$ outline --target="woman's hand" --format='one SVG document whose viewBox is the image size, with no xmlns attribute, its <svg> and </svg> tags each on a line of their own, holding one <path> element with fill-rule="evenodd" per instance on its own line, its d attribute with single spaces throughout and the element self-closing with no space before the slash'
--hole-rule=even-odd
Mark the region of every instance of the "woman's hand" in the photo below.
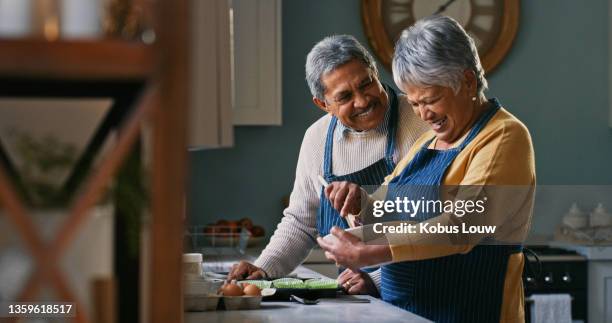
<svg viewBox="0 0 612 323">
<path fill-rule="evenodd" d="M 329 200 L 332 206 L 339 212 L 342 217 L 346 217 L 349 213 L 356 215 L 360 213 L 361 209 L 361 190 L 359 185 L 345 181 L 340 182 L 331 182 L 325 189 L 325 195 Z"/>
<path fill-rule="evenodd" d="M 317 241 L 320 247 L 325 250 L 325 254 L 326 258 L 335 262 L 337 266 L 343 266 L 355 270 L 357 270 L 362 267 L 384 263 L 391 261 L 392 257 L 391 251 L 388 245 L 366 245 L 357 237 L 337 227 L 333 227 L 330 232 L 337 239 L 325 239 L 318 236 Z"/>
<path fill-rule="evenodd" d="M 350 269 L 347 269 L 341 273 L 338 278 L 338 284 L 344 288 L 348 294 L 355 295 L 369 295 L 375 297 L 379 297 L 379 293 L 374 283 L 368 273 L 358 270 L 359 271 L 354 271 Z"/>
</svg>

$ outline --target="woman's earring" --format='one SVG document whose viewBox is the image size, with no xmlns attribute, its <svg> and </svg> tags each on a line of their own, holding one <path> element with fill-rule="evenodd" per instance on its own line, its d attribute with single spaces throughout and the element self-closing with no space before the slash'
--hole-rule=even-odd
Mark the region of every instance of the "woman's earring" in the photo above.
<svg viewBox="0 0 612 323">
<path fill-rule="evenodd" d="M 476 101 L 477 97 L 476 99 L 476 96 L 475 96 L 471 98 L 472 101 Z"/>
</svg>

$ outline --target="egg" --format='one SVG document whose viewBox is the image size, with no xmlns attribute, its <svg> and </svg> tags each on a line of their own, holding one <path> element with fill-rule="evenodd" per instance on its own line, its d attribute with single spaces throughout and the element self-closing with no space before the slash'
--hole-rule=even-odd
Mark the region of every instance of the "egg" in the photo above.
<svg viewBox="0 0 612 323">
<path fill-rule="evenodd" d="M 221 291 L 224 296 L 241 296 L 244 294 L 242 288 L 236 284 L 234 283 L 229 283 L 231 284 L 227 284 L 222 287 Z"/>
<path fill-rule="evenodd" d="M 261 291 L 257 286 L 252 284 L 248 284 L 245 288 L 244 286 L 244 294 L 250 296 L 261 296 Z"/>
</svg>

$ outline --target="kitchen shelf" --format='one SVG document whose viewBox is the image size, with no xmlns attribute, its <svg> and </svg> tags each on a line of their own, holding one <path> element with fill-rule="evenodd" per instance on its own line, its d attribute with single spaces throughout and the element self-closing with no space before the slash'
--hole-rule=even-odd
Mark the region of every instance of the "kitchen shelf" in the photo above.
<svg viewBox="0 0 612 323">
<path fill-rule="evenodd" d="M 153 29 L 158 33 L 155 45 L 115 39 L 45 41 L 41 39 L 0 39 L 0 97 L 63 98 L 111 97 L 114 101 L 111 110 L 99 126 L 79 162 L 78 171 L 73 173 L 64 188 L 72 198 L 67 216 L 54 238 L 44 239 L 32 222 L 28 206 L 19 195 L 19 187 L 13 182 L 11 167 L 0 157 L 0 204 L 7 218 L 14 226 L 36 265 L 19 294 L 18 300 L 35 301 L 44 286 L 61 299 L 74 302 L 79 309 L 81 302 L 68 283 L 67 275 L 59 264 L 64 253 L 71 245 L 93 206 L 102 198 L 113 178 L 133 156 L 140 157 L 142 122 L 148 122 L 153 130 L 150 141 L 151 150 L 150 213 L 148 240 L 144 244 L 146 259 L 141 260 L 142 272 L 130 264 L 121 267 L 133 270 L 127 273 L 138 277 L 129 281 L 118 279 L 118 286 L 128 286 L 131 281 L 142 283 L 144 287 L 132 289 L 142 298 L 132 303 L 131 295 L 121 294 L 127 301 L 100 296 L 95 306 L 106 319 L 118 314 L 121 322 L 137 322 L 123 314 L 122 307 L 142 316 L 142 322 L 162 323 L 183 321 L 183 307 L 181 290 L 182 274 L 181 264 L 183 223 L 176 215 L 183 213 L 187 157 L 187 128 L 189 97 L 188 85 L 191 66 L 189 51 L 190 0 L 158 0 L 152 2 Z M 90 167 L 93 157 L 110 130 L 116 128 L 118 134 L 114 145 L 95 168 Z M 102 320 L 100 318 L 88 318 L 84 311 L 78 311 L 72 321 L 83 323 Z"/>
<path fill-rule="evenodd" d="M 154 65 L 154 59 L 153 46 L 131 41 L 111 39 L 72 41 L 47 41 L 40 39 L 0 39 L 0 78 L 37 78 L 55 80 L 90 80 L 94 81 L 105 80 L 142 80 L 150 76 Z"/>
</svg>

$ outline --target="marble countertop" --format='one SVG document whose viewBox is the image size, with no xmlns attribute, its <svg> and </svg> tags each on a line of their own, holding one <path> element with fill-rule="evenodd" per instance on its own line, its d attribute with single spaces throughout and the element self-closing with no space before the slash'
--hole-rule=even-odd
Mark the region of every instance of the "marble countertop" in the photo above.
<svg viewBox="0 0 612 323">
<path fill-rule="evenodd" d="M 354 323 L 363 322 L 389 323 L 394 322 L 430 322 L 430 321 L 377 299 L 369 296 L 358 296 L 370 299 L 371 303 L 348 303 L 327 298 L 316 305 L 304 305 L 293 302 L 262 302 L 261 309 L 251 310 L 199 312 L 185 312 L 185 323 L 212 322 L 226 322 L 230 323 L 247 322 L 251 323 L 268 322 L 289 322 L 293 323 L 310 322 L 324 323 L 329 322 L 350 322 Z"/>
</svg>

